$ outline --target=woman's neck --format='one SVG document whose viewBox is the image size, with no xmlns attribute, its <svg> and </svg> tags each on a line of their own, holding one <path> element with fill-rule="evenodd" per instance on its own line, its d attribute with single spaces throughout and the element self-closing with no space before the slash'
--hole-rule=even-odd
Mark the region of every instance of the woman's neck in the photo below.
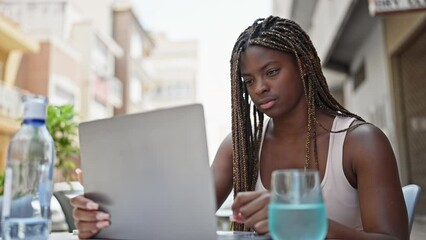
<svg viewBox="0 0 426 240">
<path fill-rule="evenodd" d="M 274 137 L 284 139 L 293 140 L 301 138 L 305 138 L 308 131 L 308 116 L 307 111 L 300 111 L 297 113 L 293 113 L 291 117 L 275 118 L 271 119 L 271 124 L 268 128 L 268 134 Z M 331 130 L 331 127 L 334 117 L 322 111 L 317 110 L 315 114 L 316 120 L 321 123 L 325 127 Z M 321 127 L 314 120 L 312 127 L 315 127 L 317 131 L 317 135 L 322 134 L 325 130 Z"/>
</svg>

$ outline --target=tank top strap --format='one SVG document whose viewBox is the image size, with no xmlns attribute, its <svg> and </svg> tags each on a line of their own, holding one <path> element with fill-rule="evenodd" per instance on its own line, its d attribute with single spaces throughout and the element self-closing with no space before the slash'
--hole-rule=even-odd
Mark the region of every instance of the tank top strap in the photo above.
<svg viewBox="0 0 426 240">
<path fill-rule="evenodd" d="M 264 121 L 261 139 L 259 154 L 258 170 L 258 174 L 257 181 L 255 187 L 255 191 L 265 191 L 267 190 L 264 186 L 261 179 L 260 170 L 260 161 L 261 153 L 263 145 L 265 134 L 269 124 L 270 118 L 266 116 L 265 115 Z"/>
</svg>

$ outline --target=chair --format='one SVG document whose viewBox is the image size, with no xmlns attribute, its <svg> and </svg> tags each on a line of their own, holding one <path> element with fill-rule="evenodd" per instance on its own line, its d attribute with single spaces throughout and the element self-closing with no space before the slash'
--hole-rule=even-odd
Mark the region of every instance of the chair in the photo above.
<svg viewBox="0 0 426 240">
<path fill-rule="evenodd" d="M 84 189 L 82 185 L 77 181 L 71 181 L 69 182 L 58 182 L 54 184 L 54 190 L 53 195 L 55 196 L 59 203 L 65 216 L 65 220 L 68 226 L 68 231 L 71 232 L 75 229 L 76 229 L 74 222 L 73 215 L 72 217 L 73 208 L 70 202 L 70 198 L 80 195 L 84 193 Z"/>
<path fill-rule="evenodd" d="M 416 205 L 419 198 L 421 192 L 421 188 L 418 185 L 414 184 L 410 184 L 403 187 L 402 188 L 403 193 L 408 215 L 409 225 L 409 229 L 410 233 L 414 219 Z"/>
<path fill-rule="evenodd" d="M 74 220 L 72 214 L 73 208 L 70 202 L 70 198 L 67 195 L 68 192 L 66 191 L 57 191 L 52 194 L 55 196 L 59 203 L 62 209 L 65 216 L 65 219 L 68 226 L 68 232 L 72 232 L 76 228 L 74 224 Z"/>
</svg>

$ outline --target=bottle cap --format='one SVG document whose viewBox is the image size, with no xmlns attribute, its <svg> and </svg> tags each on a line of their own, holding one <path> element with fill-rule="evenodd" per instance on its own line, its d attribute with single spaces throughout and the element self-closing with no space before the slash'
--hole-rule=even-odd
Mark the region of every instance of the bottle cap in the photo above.
<svg viewBox="0 0 426 240">
<path fill-rule="evenodd" d="M 46 119 L 47 111 L 48 98 L 45 96 L 44 96 L 27 95 L 23 97 L 24 107 L 23 119 L 33 119 L 44 120 Z"/>
</svg>

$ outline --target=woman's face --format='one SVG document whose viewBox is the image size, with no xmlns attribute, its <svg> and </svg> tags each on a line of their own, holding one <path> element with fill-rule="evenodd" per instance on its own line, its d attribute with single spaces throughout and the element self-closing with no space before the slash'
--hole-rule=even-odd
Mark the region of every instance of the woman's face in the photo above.
<svg viewBox="0 0 426 240">
<path fill-rule="evenodd" d="M 270 117 L 274 117 L 285 116 L 294 110 L 298 106 L 306 106 L 306 102 L 304 97 L 303 84 L 299 73 L 299 69 L 294 56 L 290 54 L 275 50 L 259 46 L 250 46 L 241 54 L 240 65 L 241 74 L 244 83 L 253 102 L 258 109 Z"/>
</svg>

